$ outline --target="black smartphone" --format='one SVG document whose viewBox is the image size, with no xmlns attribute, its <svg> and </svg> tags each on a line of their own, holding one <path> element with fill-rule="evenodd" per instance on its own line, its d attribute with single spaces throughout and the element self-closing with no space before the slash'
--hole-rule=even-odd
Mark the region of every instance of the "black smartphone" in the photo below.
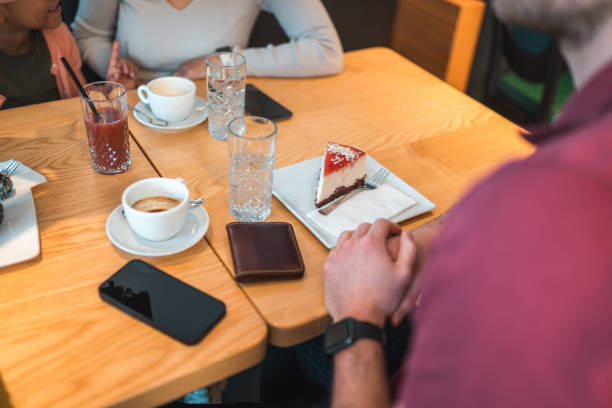
<svg viewBox="0 0 612 408">
<path fill-rule="evenodd" d="M 181 281 L 145 262 L 140 260 L 132 260 L 124 266 L 99 286 L 99 294 L 103 300 L 179 341 L 188 345 L 193 345 L 199 342 L 227 312 L 224 303 Z"/>
<path fill-rule="evenodd" d="M 266 118 L 275 122 L 291 118 L 292 112 L 271 98 L 260 90 L 255 86 L 247 83 L 245 91 L 245 110 L 249 115 L 260 116 Z"/>
</svg>

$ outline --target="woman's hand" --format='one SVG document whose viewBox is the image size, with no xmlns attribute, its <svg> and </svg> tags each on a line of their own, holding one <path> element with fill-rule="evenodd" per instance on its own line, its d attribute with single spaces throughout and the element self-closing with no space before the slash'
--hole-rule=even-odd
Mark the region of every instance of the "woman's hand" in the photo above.
<svg viewBox="0 0 612 408">
<path fill-rule="evenodd" d="M 178 76 L 187 78 L 192 80 L 201 79 L 205 77 L 205 57 L 200 57 L 187 61 L 180 66 L 178 70 L 173 73 L 174 76 Z"/>
<path fill-rule="evenodd" d="M 106 80 L 122 83 L 127 89 L 132 89 L 136 88 L 138 84 L 136 79 L 138 72 L 138 68 L 130 59 L 119 57 L 119 44 L 116 40 L 113 45 L 111 56 L 106 74 Z"/>
</svg>

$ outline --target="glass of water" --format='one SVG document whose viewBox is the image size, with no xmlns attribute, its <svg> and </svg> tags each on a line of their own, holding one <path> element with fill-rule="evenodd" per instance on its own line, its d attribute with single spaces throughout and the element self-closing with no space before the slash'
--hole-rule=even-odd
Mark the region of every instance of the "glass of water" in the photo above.
<svg viewBox="0 0 612 408">
<path fill-rule="evenodd" d="M 228 123 L 234 118 L 244 116 L 246 71 L 246 58 L 242 55 L 230 52 L 218 52 L 207 57 L 206 62 L 207 84 L 207 95 L 209 106 L 208 126 L 210 135 L 217 140 L 226 140 L 227 136 Z"/>
<path fill-rule="evenodd" d="M 272 187 L 277 127 L 273 122 L 267 119 L 255 116 L 234 118 L 229 124 L 228 150 L 229 172 L 229 207 L 231 215 L 238 221 L 247 222 L 256 222 L 265 220 L 269 216 L 271 209 Z"/>
</svg>

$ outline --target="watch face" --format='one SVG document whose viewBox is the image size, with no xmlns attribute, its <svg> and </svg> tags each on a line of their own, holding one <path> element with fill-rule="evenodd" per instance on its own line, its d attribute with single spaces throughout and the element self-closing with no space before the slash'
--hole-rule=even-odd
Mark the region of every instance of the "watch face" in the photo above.
<svg viewBox="0 0 612 408">
<path fill-rule="evenodd" d="M 324 349 L 328 354 L 332 354 L 352 342 L 352 336 L 350 330 L 349 320 L 346 319 L 335 324 L 328 328 L 325 334 L 324 343 Z"/>
</svg>

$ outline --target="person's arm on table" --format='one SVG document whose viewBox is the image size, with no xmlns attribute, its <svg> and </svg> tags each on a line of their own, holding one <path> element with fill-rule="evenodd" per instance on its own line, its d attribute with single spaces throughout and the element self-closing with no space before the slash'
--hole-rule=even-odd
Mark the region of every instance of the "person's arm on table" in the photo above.
<svg viewBox="0 0 612 408">
<path fill-rule="evenodd" d="M 247 58 L 247 76 L 298 77 L 305 77 L 329 75 L 340 73 L 343 65 L 343 52 L 341 42 L 333 24 L 320 0 L 266 0 L 262 8 L 274 14 L 290 41 L 279 45 L 270 45 L 266 47 L 239 49 L 234 50 Z M 173 75 L 181 76 L 193 79 L 199 79 L 204 76 L 205 57 L 203 56 L 184 62 Z"/>
<path fill-rule="evenodd" d="M 343 52 L 340 40 L 332 21 L 320 0 L 266 0 L 262 8 L 274 14 L 290 41 L 283 44 L 257 48 L 249 48 L 237 51 L 245 56 L 248 62 L 247 67 L 249 76 L 304 77 L 330 75 L 340 73 L 343 66 Z"/>
<path fill-rule="evenodd" d="M 382 329 L 386 319 L 394 313 L 402 299 L 411 278 L 412 266 L 415 260 L 416 250 L 409 231 L 402 231 L 398 225 L 386 220 L 381 219 L 372 224 L 362 224 L 355 231 L 345 232 L 340 236 L 337 246 L 330 254 L 324 266 L 325 290 L 325 299 L 328 310 L 334 321 L 337 322 L 349 317 L 374 324 Z M 374 340 L 362 339 L 335 354 L 334 361 L 334 383 L 332 403 L 334 407 L 382 407 L 390 405 L 390 397 L 385 367 L 382 345 Z M 399 234 L 399 242 L 397 256 L 393 259 L 387 249 L 387 238 Z"/>
</svg>

